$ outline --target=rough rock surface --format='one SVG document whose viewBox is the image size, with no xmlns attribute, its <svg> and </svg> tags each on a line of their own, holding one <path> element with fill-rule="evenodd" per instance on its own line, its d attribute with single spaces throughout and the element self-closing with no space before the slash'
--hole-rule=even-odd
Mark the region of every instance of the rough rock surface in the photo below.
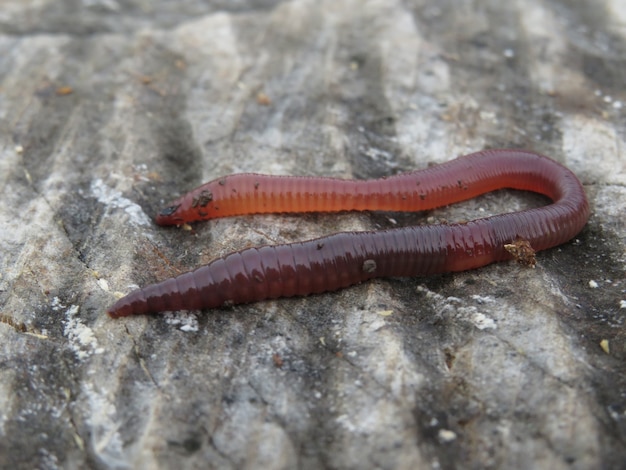
<svg viewBox="0 0 626 470">
<path fill-rule="evenodd" d="M 622 468 L 626 458 L 626 215 L 626 15 L 622 0 L 573 1 L 555 0 L 470 1 L 386 0 L 182 0 L 5 0 L 0 3 L 0 401 L 0 468 Z M 544 203 L 540 197 L 503 191 L 426 214 L 359 214 L 239 217 L 195 225 L 192 231 L 156 227 L 151 218 L 168 200 L 204 181 L 235 171 L 368 178 L 417 168 L 487 147 L 525 147 L 547 154 L 570 167 L 584 182 L 594 215 L 574 242 L 540 254 L 534 271 L 509 262 L 466 273 L 429 278 L 377 280 L 335 293 L 199 312 L 111 320 L 104 312 L 119 294 L 197 266 L 217 256 L 245 246 L 294 241 L 340 231 L 470 219 Z"/>
</svg>

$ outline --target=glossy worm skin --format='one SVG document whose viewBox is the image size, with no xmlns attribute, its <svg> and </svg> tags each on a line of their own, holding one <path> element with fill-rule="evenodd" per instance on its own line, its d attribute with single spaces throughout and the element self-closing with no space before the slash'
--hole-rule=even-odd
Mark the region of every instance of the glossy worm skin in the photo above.
<svg viewBox="0 0 626 470">
<path fill-rule="evenodd" d="M 247 249 L 229 254 L 193 271 L 132 292 L 112 306 L 108 313 L 112 317 L 177 310 L 192 310 L 335 290 L 373 278 L 393 276 L 411 276 L 467 270 L 513 257 L 503 246 L 518 240 L 528 241 L 534 250 L 543 250 L 563 243 L 574 237 L 585 225 L 589 216 L 589 207 L 582 185 L 571 171 L 549 158 L 529 151 L 513 150 L 484 150 L 426 169 L 375 180 L 359 181 L 305 177 L 282 177 L 251 174 L 232 175 L 207 183 L 176 200 L 159 214 L 156 222 L 164 226 L 220 217 L 254 213 L 365 210 L 418 211 L 446 205 L 498 189 L 505 188 L 533 191 L 548 196 L 553 202 L 549 206 L 495 216 L 459 224 L 407 227 L 380 231 L 340 233 L 304 242 Z"/>
</svg>

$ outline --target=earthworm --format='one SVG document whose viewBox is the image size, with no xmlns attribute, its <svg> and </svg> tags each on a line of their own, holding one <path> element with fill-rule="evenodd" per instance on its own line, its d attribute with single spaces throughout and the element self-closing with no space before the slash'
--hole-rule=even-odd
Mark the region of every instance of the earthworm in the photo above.
<svg viewBox="0 0 626 470">
<path fill-rule="evenodd" d="M 272 246 L 253 247 L 229 254 L 193 271 L 134 291 L 114 304 L 107 313 L 112 317 L 180 310 L 193 310 L 336 290 L 377 277 L 399 277 L 468 270 L 515 257 L 556 246 L 573 238 L 585 225 L 589 216 L 589 207 L 582 185 L 571 171 L 549 158 L 529 151 L 500 149 L 477 152 L 425 169 L 379 179 L 358 181 L 329 178 L 272 176 L 253 174 L 230 175 L 207 183 L 174 201 L 157 216 L 157 223 L 163 225 L 178 224 L 234 215 L 276 212 L 331 212 L 351 210 L 421 211 L 468 199 L 490 191 L 507 188 L 532 191 L 546 196 L 553 201 L 547 206 L 455 224 L 416 226 L 377 231 L 339 233 L 308 241 Z"/>
</svg>

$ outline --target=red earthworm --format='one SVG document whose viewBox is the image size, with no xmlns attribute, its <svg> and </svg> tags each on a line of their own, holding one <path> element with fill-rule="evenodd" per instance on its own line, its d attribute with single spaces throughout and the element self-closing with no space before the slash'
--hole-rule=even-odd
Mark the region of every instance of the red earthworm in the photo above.
<svg viewBox="0 0 626 470">
<path fill-rule="evenodd" d="M 496 189 L 508 188 L 532 191 L 548 196 L 553 202 L 548 206 L 480 219 L 460 224 L 407 227 L 380 231 L 341 233 L 303 242 L 247 249 L 229 254 L 193 271 L 132 292 L 112 306 L 108 313 L 112 317 L 177 310 L 192 310 L 335 290 L 376 277 L 411 276 L 466 270 L 513 258 L 507 244 L 523 250 L 529 243 L 531 253 L 559 245 L 573 238 L 588 221 L 589 207 L 582 185 L 572 172 L 553 160 L 532 152 L 519 150 L 485 150 L 425 169 L 376 180 L 358 181 L 327 178 L 270 176 L 251 174 L 232 175 L 207 183 L 176 200 L 157 216 L 160 225 L 177 224 L 233 215 L 254 213 L 365 210 L 421 211 L 471 198 Z"/>
</svg>

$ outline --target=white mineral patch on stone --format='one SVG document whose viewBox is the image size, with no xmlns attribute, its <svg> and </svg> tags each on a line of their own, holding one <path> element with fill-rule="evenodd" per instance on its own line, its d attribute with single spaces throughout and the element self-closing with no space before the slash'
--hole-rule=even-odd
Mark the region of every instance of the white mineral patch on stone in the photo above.
<svg viewBox="0 0 626 470">
<path fill-rule="evenodd" d="M 149 226 L 151 222 L 148 216 L 143 211 L 141 207 L 132 201 L 122 195 L 122 193 L 106 185 L 101 179 L 98 178 L 91 182 L 91 191 L 93 195 L 97 200 L 108 208 L 114 208 L 121 209 L 129 215 L 131 224 L 143 226 Z"/>
<path fill-rule="evenodd" d="M 70 347 L 76 355 L 78 359 L 83 360 L 88 358 L 93 354 L 99 354 L 103 352 L 103 348 L 98 348 L 98 342 L 94 334 L 92 329 L 85 325 L 77 315 L 80 308 L 76 305 L 72 305 L 65 310 L 64 330 L 63 335 L 68 338 Z M 55 298 L 56 300 L 55 306 L 59 306 L 58 298 Z"/>
<path fill-rule="evenodd" d="M 177 312 L 179 313 L 166 312 L 164 316 L 167 324 L 178 327 L 181 331 L 188 332 L 195 332 L 199 331 L 199 327 L 197 318 L 196 314 L 187 312 Z"/>
</svg>

